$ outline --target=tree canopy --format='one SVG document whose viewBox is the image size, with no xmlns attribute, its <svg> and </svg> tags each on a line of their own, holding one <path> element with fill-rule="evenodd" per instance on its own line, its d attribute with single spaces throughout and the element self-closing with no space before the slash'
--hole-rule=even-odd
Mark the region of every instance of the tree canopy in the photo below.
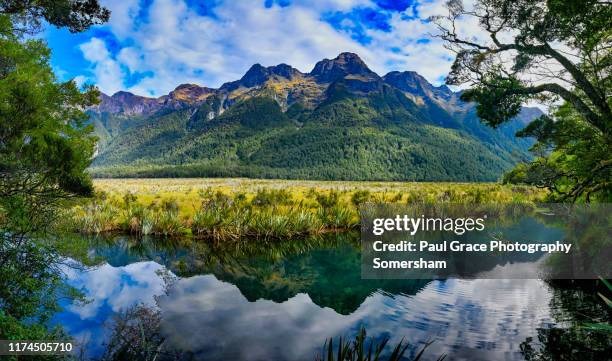
<svg viewBox="0 0 612 361">
<path fill-rule="evenodd" d="M 93 25 L 107 22 L 110 16 L 110 11 L 99 4 L 98 0 L 0 0 L 0 14 L 10 16 L 12 20 L 10 29 L 4 29 L 5 33 L 8 30 L 13 34 L 26 32 L 31 33 L 39 30 L 43 20 L 52 25 L 59 27 L 66 27 L 72 32 L 80 32 L 86 30 Z"/>
<path fill-rule="evenodd" d="M 93 156 L 95 141 L 83 109 L 97 101 L 98 93 L 92 86 L 80 91 L 74 81 L 58 82 L 49 64 L 50 52 L 45 43 L 32 37 L 43 21 L 59 26 L 66 26 L 72 31 L 79 31 L 108 18 L 108 11 L 100 7 L 96 0 L 74 1 L 70 0 L 48 1 L 43 0 L 17 1 L 0 0 L 0 339 L 51 339 L 64 336 L 47 328 L 46 322 L 57 307 L 57 296 L 74 295 L 73 291 L 64 285 L 56 248 L 46 239 L 48 227 L 61 213 L 59 207 L 69 198 L 90 195 L 93 191 L 92 182 L 86 170 Z"/>
<path fill-rule="evenodd" d="M 516 169 L 508 179 L 524 181 L 551 189 L 556 199 L 567 200 L 589 199 L 596 194 L 603 199 L 608 199 L 612 193 L 610 181 L 612 165 L 610 148 L 612 115 L 610 98 L 612 87 L 610 72 L 612 65 L 612 3 L 608 1 L 584 0 L 575 1 L 553 0 L 478 0 L 472 8 L 467 8 L 458 0 L 447 2 L 448 16 L 433 18 L 439 28 L 441 37 L 449 48 L 457 53 L 447 80 L 449 84 L 471 86 L 462 95 L 462 100 L 478 102 L 477 111 L 483 122 L 495 127 L 514 117 L 525 102 L 534 101 L 550 106 L 551 114 L 532 123 L 518 135 L 534 137 L 539 141 L 534 150 L 537 156 L 534 162 Z M 476 20 L 481 32 L 476 35 L 463 33 L 459 21 Z M 528 173 L 529 177 L 517 176 Z"/>
</svg>

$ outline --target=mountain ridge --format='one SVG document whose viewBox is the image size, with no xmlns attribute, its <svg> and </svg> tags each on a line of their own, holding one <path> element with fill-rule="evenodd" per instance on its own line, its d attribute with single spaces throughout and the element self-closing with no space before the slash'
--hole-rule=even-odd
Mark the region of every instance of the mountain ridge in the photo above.
<svg viewBox="0 0 612 361">
<path fill-rule="evenodd" d="M 204 101 L 207 97 L 200 94 L 211 95 L 217 92 L 222 92 L 230 93 L 240 87 L 249 88 L 260 86 L 275 77 L 281 77 L 289 81 L 298 78 L 306 78 L 327 84 L 341 80 L 349 80 L 356 79 L 363 82 L 378 81 L 385 82 L 389 76 L 397 74 L 401 76 L 408 74 L 415 74 L 414 78 L 432 88 L 443 90 L 449 94 L 455 94 L 445 85 L 436 88 L 423 77 L 414 71 L 393 71 L 381 76 L 372 71 L 358 55 L 350 52 L 343 52 L 333 59 L 324 59 L 316 63 L 310 73 L 303 73 L 289 65 L 282 63 L 271 66 L 263 66 L 259 63 L 253 64 L 240 79 L 223 83 L 219 88 L 211 88 L 195 84 L 181 84 L 167 94 L 157 97 L 149 97 L 134 94 L 128 91 L 118 91 L 111 95 L 101 94 L 101 104 L 93 107 L 92 110 L 113 113 L 122 113 L 112 109 L 118 107 L 107 106 L 106 103 L 114 101 L 125 105 L 127 111 L 131 115 L 137 114 L 139 109 L 144 113 L 150 113 L 151 109 L 158 110 L 170 101 L 176 99 L 175 93 L 180 90 L 188 88 L 190 92 L 186 92 L 186 100 L 183 105 L 192 105 L 198 102 Z M 136 107 L 124 99 L 129 97 L 131 102 L 142 102 L 146 106 Z M 359 76 L 365 77 L 359 80 Z"/>
<path fill-rule="evenodd" d="M 526 108 L 515 121 L 496 130 L 486 127 L 477 118 L 474 105 L 460 101 L 459 94 L 444 86 L 434 86 L 415 71 L 391 72 L 381 76 L 372 71 L 356 53 L 341 53 L 336 58 L 319 60 L 308 74 L 285 63 L 267 67 L 255 63 L 240 79 L 226 83 L 215 89 L 192 84 L 181 84 L 168 94 L 155 98 L 144 97 L 125 92 L 118 92 L 110 96 L 102 94 L 100 104 L 88 110 L 100 141 L 91 172 L 97 176 L 185 176 L 204 175 L 325 179 L 436 180 L 463 181 L 494 180 L 516 163 L 528 157 L 527 150 L 533 141 L 515 138 L 514 133 L 539 114 L 537 110 Z M 394 169 L 395 164 L 407 164 L 405 169 Z"/>
</svg>

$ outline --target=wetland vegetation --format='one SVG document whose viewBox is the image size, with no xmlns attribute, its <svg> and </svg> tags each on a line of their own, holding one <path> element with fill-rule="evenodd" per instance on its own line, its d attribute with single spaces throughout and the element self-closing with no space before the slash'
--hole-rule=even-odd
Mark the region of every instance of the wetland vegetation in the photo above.
<svg viewBox="0 0 612 361">
<path fill-rule="evenodd" d="M 0 1 L 0 340 L 77 340 L 83 354 L 48 359 L 79 357 L 90 359 L 173 359 L 177 355 L 158 352 L 165 347 L 209 360 L 247 359 L 312 360 L 326 340 L 358 334 L 356 343 L 337 342 L 341 359 L 359 352 L 365 326 L 379 345 L 388 341 L 408 358 L 416 358 L 426 344 L 433 354 L 462 359 L 595 360 L 610 358 L 610 287 L 606 280 L 488 279 L 362 279 L 357 231 L 359 206 L 368 202 L 404 204 L 531 204 L 543 200 L 608 203 L 612 196 L 610 149 L 610 26 L 612 8 L 608 2 L 518 1 L 477 1 L 478 9 L 468 12 L 456 1 L 448 2 L 449 17 L 438 18 L 443 40 L 460 48 L 447 81 L 472 87 L 461 93 L 461 101 L 472 101 L 470 130 L 481 120 L 495 128 L 515 118 L 528 100 L 549 101 L 550 113 L 530 122 L 519 134 L 533 145 L 533 158 L 504 152 L 488 127 L 481 138 L 487 147 L 443 135 L 464 133 L 431 129 L 438 103 L 417 111 L 418 105 L 395 90 L 384 99 L 362 97 L 358 79 L 337 78 L 331 94 L 340 101 L 324 105 L 311 120 L 337 124 L 331 133 L 313 123 L 304 127 L 312 133 L 300 137 L 296 128 L 281 142 L 269 142 L 266 152 L 253 153 L 252 144 L 241 144 L 252 128 L 268 127 L 273 119 L 290 128 L 295 127 L 272 99 L 246 99 L 220 119 L 239 126 L 237 136 L 223 141 L 231 153 L 186 173 L 149 164 L 174 146 L 151 141 L 142 154 L 144 174 L 136 169 L 109 169 L 131 175 L 162 174 L 256 175 L 340 179 L 368 179 L 493 180 L 520 158 L 525 162 L 504 177 L 504 183 L 421 183 L 266 181 L 239 179 L 123 179 L 91 181 L 91 167 L 99 143 L 86 110 L 96 106 L 101 94 L 94 88 L 59 79 L 52 67 L 49 47 L 38 36 L 46 24 L 80 32 L 107 21 L 111 13 L 96 1 Z M 459 39 L 447 22 L 471 15 L 491 33 L 494 44 L 481 45 Z M 588 255 L 609 244 L 610 222 L 606 218 L 577 244 Z M 550 75 L 574 78 L 533 87 L 530 79 L 536 65 L 558 60 L 564 70 Z M 174 159 L 204 158 L 219 149 L 215 135 L 207 132 L 205 137 Z M 532 260 L 515 259 L 484 266 L 471 262 L 470 276 L 495 267 L 523 267 Z M 498 62 L 498 53 L 517 50 L 511 70 Z M 515 43 L 500 44 L 495 35 L 501 30 L 517 35 Z M 551 45 L 568 44 L 579 56 L 570 60 Z M 253 164 L 229 169 L 225 161 L 236 155 Z M 172 125 L 141 133 L 150 139 L 169 130 L 173 134 Z M 390 134 L 381 136 L 378 129 L 391 121 Z M 412 140 L 428 143 L 412 152 Z M 344 92 L 349 84 L 358 85 L 357 92 Z M 572 259 L 557 258 L 557 264 L 572 264 Z M 255 104 L 260 111 L 253 114 L 247 110 Z M 555 106 L 559 96 L 565 103 Z"/>
<path fill-rule="evenodd" d="M 346 231 L 359 227 L 359 206 L 368 202 L 406 204 L 459 203 L 465 204 L 484 203 L 532 203 L 545 200 L 546 192 L 533 187 L 506 185 L 491 183 L 425 183 L 270 181 L 238 179 L 109 179 L 95 181 L 96 196 L 72 208 L 65 218 L 64 226 L 67 230 L 87 234 L 95 234 L 112 232 L 139 235 L 186 236 L 219 240 L 239 239 L 243 237 L 254 238 L 283 239 L 310 236 L 332 231 Z"/>
</svg>

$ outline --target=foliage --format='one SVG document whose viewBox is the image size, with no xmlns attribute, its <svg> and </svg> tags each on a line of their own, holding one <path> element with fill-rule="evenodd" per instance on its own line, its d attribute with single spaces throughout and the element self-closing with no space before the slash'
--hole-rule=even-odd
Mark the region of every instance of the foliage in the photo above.
<svg viewBox="0 0 612 361">
<path fill-rule="evenodd" d="M 404 359 L 404 355 L 409 345 L 405 344 L 403 340 L 398 343 L 388 357 L 382 357 L 383 351 L 389 340 L 388 338 L 383 339 L 379 344 L 372 339 L 368 342 L 366 338 L 366 331 L 363 326 L 353 341 L 344 340 L 340 336 L 336 350 L 334 348 L 333 338 L 328 339 L 324 347 L 324 352 L 316 357 L 316 361 L 380 361 L 384 360 L 391 361 L 398 361 Z M 427 343 L 421 350 L 412 360 L 417 361 L 421 359 L 426 349 L 432 343 Z M 442 356 L 437 359 L 440 361 L 446 357 Z"/>
<path fill-rule="evenodd" d="M 101 177 L 191 177 L 195 176 L 345 180 L 492 181 L 520 160 L 526 159 L 528 143 L 517 142 L 513 132 L 491 130 L 474 120 L 475 112 L 461 110 L 451 114 L 440 108 L 445 116 L 431 115 L 423 112 L 403 94 L 394 91 L 357 98 L 347 95 L 336 97 L 313 110 L 283 113 L 280 106 L 271 98 L 255 97 L 234 104 L 222 114 L 212 119 L 193 120 L 191 109 L 161 112 L 148 116 L 146 122 L 133 121 L 122 116 L 121 120 L 127 128 L 115 134 L 96 157 L 91 170 L 93 175 Z M 446 118 L 456 120 L 453 126 L 439 123 Z M 102 115 L 92 114 L 94 121 Z"/>
<path fill-rule="evenodd" d="M 607 281 L 602 278 L 598 280 L 563 280 L 547 281 L 551 284 L 554 295 L 551 300 L 551 309 L 555 311 L 552 316 L 556 322 L 561 323 L 564 327 L 546 327 L 538 329 L 537 337 L 529 337 L 520 344 L 520 350 L 526 360 L 531 361 L 566 360 L 600 360 L 609 358 L 610 343 L 612 345 L 612 333 L 610 329 L 610 321 L 612 317 L 612 309 L 599 295 L 603 293 L 609 294 L 612 289 Z"/>
<path fill-rule="evenodd" d="M 105 352 L 101 359 L 105 361 L 116 360 L 135 360 L 152 361 L 158 359 L 161 355 L 161 348 L 165 339 L 160 330 L 161 315 L 159 311 L 153 307 L 149 307 L 142 305 L 137 305 L 114 315 L 111 336 L 105 348 Z M 164 355 L 166 358 L 170 355 Z"/>
<path fill-rule="evenodd" d="M 574 202 L 582 198 L 588 202 L 594 200 L 605 202 L 612 200 L 612 185 L 610 181 L 612 177 L 612 143 L 604 136 L 587 125 L 583 118 L 569 105 L 565 104 L 554 114 L 555 120 L 545 117 L 533 122 L 523 131 L 519 135 L 533 136 L 540 142 L 533 148 L 539 155 L 530 163 L 522 163 L 504 177 L 504 183 L 525 183 L 553 190 L 551 199 L 558 200 L 569 200 Z"/>
<path fill-rule="evenodd" d="M 80 32 L 86 30 L 94 24 L 100 24 L 108 21 L 110 14 L 109 10 L 101 6 L 97 0 L 2 0 L 0 3 L 0 14 L 5 15 L 9 15 L 12 19 L 13 26 L 10 32 L 17 33 L 33 33 L 39 31 L 43 20 L 57 27 L 66 27 L 72 32 Z"/>
<path fill-rule="evenodd" d="M 87 118 L 82 109 L 97 102 L 98 91 L 90 87 L 81 92 L 73 81 L 59 83 L 53 74 L 49 61 L 50 53 L 44 42 L 33 38 L 43 20 L 57 26 L 66 26 L 73 31 L 79 31 L 108 18 L 108 13 L 96 0 L 78 1 L 45 1 L 41 0 L 19 1 L 0 1 L 0 311 L 0 339 L 43 339 L 64 338 L 60 331 L 47 329 L 49 318 L 57 309 L 57 297 L 79 297 L 78 292 L 64 285 L 60 263 L 53 238 L 48 233 L 61 209 L 74 197 L 90 195 L 93 189 L 91 180 L 85 169 L 89 166 L 94 149 L 94 137 L 90 135 L 92 127 L 85 125 Z"/>
<path fill-rule="evenodd" d="M 543 193 L 534 188 L 488 184 L 423 184 L 360 182 L 315 182 L 304 184 L 299 181 L 291 181 L 176 179 L 148 179 L 144 180 L 97 180 L 100 189 L 96 198 L 74 207 L 65 219 L 64 227 L 69 230 L 89 234 L 116 232 L 138 235 L 153 234 L 167 236 L 177 236 L 191 233 L 191 237 L 218 240 L 236 240 L 246 236 L 253 238 L 279 240 L 317 235 L 329 231 L 349 231 L 359 226 L 358 207 L 364 199 L 390 203 L 415 203 L 438 202 L 465 203 L 527 203 L 541 199 Z"/>
<path fill-rule="evenodd" d="M 45 325 L 51 315 L 57 310 L 56 297 L 73 297 L 77 295 L 73 290 L 63 284 L 63 274 L 59 267 L 56 255 L 52 246 L 44 244 L 25 241 L 14 243 L 4 241 L 1 246 L 0 253 L 0 277 L 2 286 L 0 290 L 0 305 L 5 320 L 30 321 L 24 325 L 25 329 L 32 330 L 31 323 Z M 14 339 L 15 335 L 7 333 L 8 328 L 0 328 L 0 336 L 4 339 Z"/>
<path fill-rule="evenodd" d="M 610 201 L 612 192 L 611 177 L 612 165 L 610 144 L 612 139 L 611 82 L 612 52 L 610 30 L 612 26 L 612 5 L 608 2 L 591 0 L 573 1 L 551 0 L 479 0 L 470 8 L 465 8 L 461 1 L 453 0 L 448 3 L 449 16 L 434 18 L 440 29 L 440 37 L 458 53 L 446 82 L 454 85 L 467 84 L 473 86 L 462 94 L 462 100 L 478 102 L 477 113 L 484 122 L 495 127 L 507 122 L 519 112 L 523 103 L 527 101 L 545 102 L 554 110 L 550 116 L 542 116 L 517 135 L 537 138 L 538 144 L 533 148 L 537 158 L 531 163 L 521 165 L 505 177 L 507 181 L 533 184 L 551 189 L 553 200 L 567 201 L 590 200 Z M 481 29 L 489 35 L 488 42 L 465 38 L 457 32 L 456 20 L 468 18 L 478 21 Z M 559 107 L 554 102 L 563 99 L 563 105 Z"/>
</svg>

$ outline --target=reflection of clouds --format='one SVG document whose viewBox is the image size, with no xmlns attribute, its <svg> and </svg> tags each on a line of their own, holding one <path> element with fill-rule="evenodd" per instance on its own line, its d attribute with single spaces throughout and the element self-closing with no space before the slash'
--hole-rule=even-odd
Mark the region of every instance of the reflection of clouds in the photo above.
<svg viewBox="0 0 612 361">
<path fill-rule="evenodd" d="M 218 281 L 214 276 L 209 275 L 180 280 L 172 289 L 171 296 L 160 299 L 160 307 L 163 311 L 164 331 L 173 343 L 185 350 L 191 350 L 212 359 L 254 360 L 265 359 L 292 359 L 300 355 L 308 355 L 310 360 L 314 357 L 311 349 L 326 337 L 339 333 L 351 323 L 351 319 L 345 319 L 330 308 L 321 308 L 313 303 L 307 295 L 299 294 L 283 303 L 276 303 L 266 300 L 260 300 L 251 303 L 245 299 L 236 286 Z"/>
<path fill-rule="evenodd" d="M 81 270 L 69 267 L 62 267 L 70 285 L 82 290 L 89 303 L 73 303 L 64 305 L 64 311 L 55 317 L 54 321 L 60 323 L 64 328 L 76 341 L 78 345 L 83 345 L 89 355 L 100 355 L 103 351 L 108 332 L 105 323 L 111 320 L 114 314 L 136 304 L 154 304 L 154 297 L 164 292 L 165 288 L 164 280 L 156 273 L 164 267 L 154 262 L 140 262 L 121 267 L 114 267 L 107 264 L 87 270 Z"/>
<path fill-rule="evenodd" d="M 478 273 L 475 278 L 488 279 L 530 279 L 545 278 L 545 273 L 542 271 L 546 268 L 546 263 L 550 256 L 550 254 L 544 254 L 537 261 L 527 262 L 515 262 L 495 265 L 495 267 L 489 270 Z"/>
<path fill-rule="evenodd" d="M 212 274 L 182 279 L 175 283 L 169 295 L 162 297 L 159 304 L 163 312 L 163 331 L 172 343 L 184 350 L 191 351 L 208 360 L 312 360 L 327 338 L 340 335 L 354 335 L 360 324 L 366 325 L 369 335 L 390 335 L 394 344 L 403 338 L 412 345 L 411 352 L 420 348 L 424 341 L 436 340 L 426 355 L 432 359 L 445 352 L 450 360 L 463 360 L 520 359 L 519 344 L 527 337 L 536 335 L 536 329 L 552 322 L 549 315 L 550 291 L 541 280 L 461 280 L 433 281 L 414 296 L 373 293 L 351 315 L 342 315 L 329 308 L 323 308 L 313 303 L 308 294 L 299 294 L 282 303 L 261 299 L 250 303 L 235 285 L 217 280 Z M 90 340 L 86 348 L 93 354 L 102 353 L 105 336 L 104 322 L 110 319 L 114 313 L 138 303 L 154 304 L 154 296 L 164 293 L 164 280 L 157 274 L 164 267 L 154 262 L 140 262 L 121 267 L 113 267 L 107 264 L 88 271 L 65 270 L 72 286 L 83 289 L 90 303 L 68 305 L 58 319 L 77 340 Z"/>
<path fill-rule="evenodd" d="M 415 296 L 374 294 L 367 298 L 355 312 L 346 316 L 338 314 L 333 309 L 316 306 L 306 294 L 300 294 L 280 304 L 265 300 L 248 302 L 234 285 L 218 281 L 214 276 L 206 275 L 179 280 L 169 295 L 162 298 L 160 304 L 164 314 L 164 331 L 172 342 L 182 349 L 192 351 L 209 359 L 259 360 L 263 359 L 286 360 L 311 360 L 327 338 L 341 334 L 347 335 L 355 332 L 359 324 L 365 324 L 370 335 L 390 335 L 395 343 L 403 337 L 414 346 L 428 340 L 436 340 L 427 354 L 434 358 L 445 352 L 451 359 L 479 360 L 500 359 L 520 359 L 519 345 L 526 337 L 534 335 L 536 328 L 550 322 L 548 305 L 550 298 L 549 291 L 540 280 L 453 280 L 433 282 Z"/>
<path fill-rule="evenodd" d="M 519 353 L 519 344 L 527 337 L 535 335 L 535 329 L 550 322 L 548 305 L 550 298 L 549 291 L 540 280 L 449 280 L 445 282 L 435 281 L 414 297 L 396 297 L 394 304 L 381 309 L 368 323 L 374 326 L 369 328 L 375 333 L 388 332 L 393 335 L 396 342 L 404 336 L 412 344 L 430 339 L 437 341 L 431 348 L 430 357 L 444 352 L 451 359 L 479 360 L 504 359 L 522 359 Z M 387 317 L 395 317 L 399 321 L 394 323 L 384 322 Z M 374 298 L 366 302 L 377 302 Z M 438 290 L 444 284 L 445 290 Z"/>
<path fill-rule="evenodd" d="M 71 277 L 70 284 L 75 287 L 84 289 L 85 296 L 90 302 L 83 304 L 73 304 L 67 307 L 68 311 L 78 314 L 83 319 L 96 317 L 99 309 L 106 303 L 115 313 L 138 303 L 153 304 L 155 295 L 161 294 L 164 290 L 164 283 L 157 273 L 164 267 L 154 262 L 140 262 L 121 267 L 113 267 L 107 264 L 85 272 L 79 273 L 77 277 Z"/>
</svg>

